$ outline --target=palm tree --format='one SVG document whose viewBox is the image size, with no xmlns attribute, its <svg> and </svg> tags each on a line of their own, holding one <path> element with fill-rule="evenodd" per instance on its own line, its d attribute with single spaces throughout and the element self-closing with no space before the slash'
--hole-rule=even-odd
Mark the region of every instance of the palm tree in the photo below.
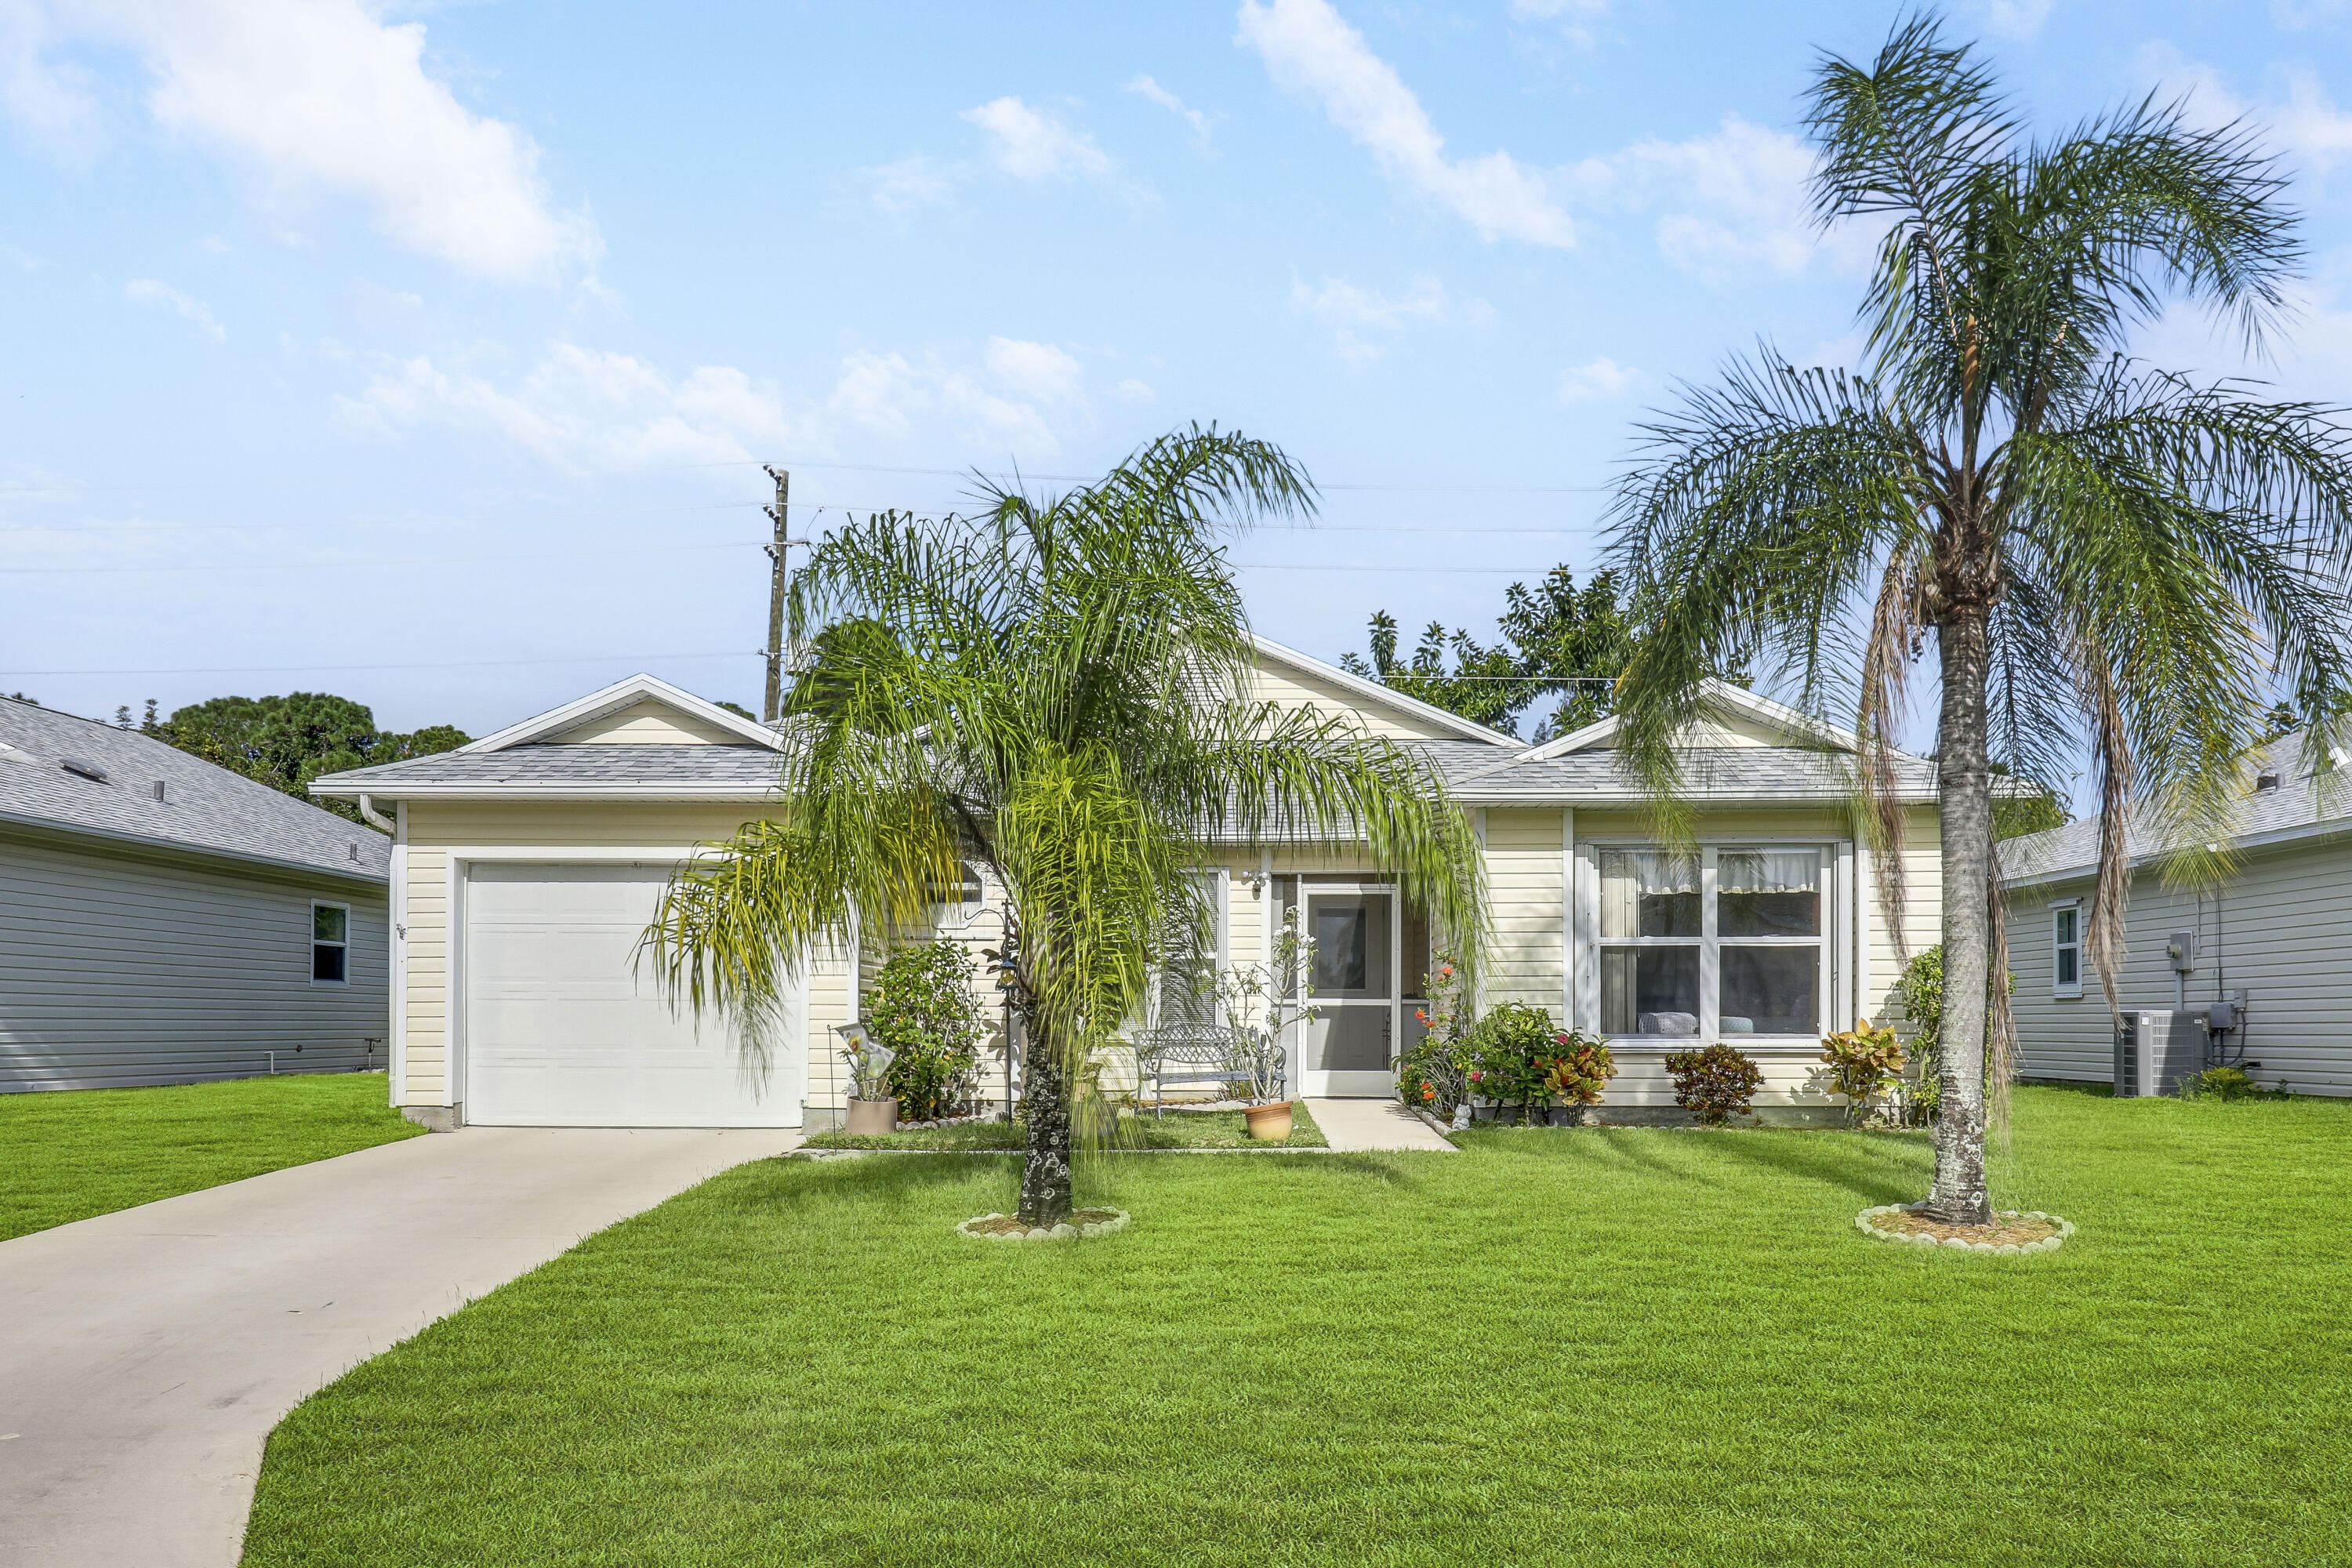
<svg viewBox="0 0 2352 1568">
<path fill-rule="evenodd" d="M 1825 58 L 1813 83 L 1809 125 L 1822 154 L 1811 189 L 1818 220 L 1887 226 L 1863 309 L 1872 364 L 1866 376 L 1799 368 L 1766 348 L 1651 424 L 1615 502 L 1615 554 L 1634 582 L 1646 632 L 1619 694 L 1630 756 L 1663 804 L 1676 787 L 1675 731 L 1693 712 L 1703 671 L 1766 654 L 1816 715 L 1849 717 L 1863 741 L 1856 783 L 1875 848 L 1892 850 L 1899 819 L 1886 769 L 1910 666 L 1932 637 L 1937 661 L 1945 1011 L 1932 1212 L 1951 1222 L 1986 1220 L 1987 1075 L 2004 1095 L 2011 1041 L 1993 849 L 1992 760 L 2042 787 L 2057 787 L 2086 735 L 2105 817 L 2089 942 L 2112 1009 L 2125 879 L 2124 826 L 2137 802 L 2171 827 L 2170 875 L 2210 875 L 2275 681 L 2308 712 L 2337 712 L 2347 675 L 2347 571 L 2352 565 L 2352 450 L 2332 407 L 2262 400 L 2245 382 L 2199 384 L 2125 357 L 2126 331 L 2177 299 L 2215 308 L 2258 347 L 2282 316 L 2281 283 L 2299 256 L 2281 176 L 2242 127 L 2200 132 L 2150 100 L 2049 142 L 2029 141 L 1983 67 L 1923 17 L 1899 26 L 1868 67 Z M 1880 852 L 1882 900 L 1900 918 L 1900 858 Z"/>
<path fill-rule="evenodd" d="M 730 1017 L 760 1050 L 783 990 L 812 943 L 842 939 L 856 921 L 897 934 L 920 926 L 961 859 L 983 861 L 1006 892 L 1014 996 L 1027 1044 L 1024 1086 L 1027 1150 L 1019 1217 L 1049 1227 L 1071 1212 L 1074 1113 L 1087 1102 L 1089 1061 L 1122 1024 L 1139 1016 L 1164 933 L 1206 921 L 1193 878 L 1224 845 L 1275 841 L 1361 848 L 1442 926 L 1474 948 L 1483 929 L 1483 879 L 1474 834 L 1430 762 L 1342 716 L 1272 706 L 1251 697 L 1252 638 L 1218 538 L 1263 516 L 1310 514 L 1315 494 L 1305 474 L 1272 445 L 1198 426 L 1147 444 L 1100 480 L 1048 499 L 985 484 L 983 514 L 926 523 L 893 512 L 843 530 L 819 545 L 792 594 L 794 638 L 815 636 L 820 658 L 790 711 L 777 820 L 754 824 L 675 876 L 646 942 L 672 994 Z"/>
</svg>

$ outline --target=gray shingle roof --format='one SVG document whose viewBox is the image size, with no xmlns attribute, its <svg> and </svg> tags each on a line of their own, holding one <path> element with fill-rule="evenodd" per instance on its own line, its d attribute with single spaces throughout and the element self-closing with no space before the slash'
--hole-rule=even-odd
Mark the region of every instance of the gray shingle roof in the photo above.
<svg viewBox="0 0 2352 1568">
<path fill-rule="evenodd" d="M 1685 783 L 1692 794 L 1752 800 L 1809 801 L 1844 798 L 1850 791 L 1846 760 L 1841 755 L 1806 748 L 1722 747 L 1687 752 Z M 1609 798 L 1639 798 L 1644 791 L 1613 749 L 1593 749 L 1538 761 L 1497 763 L 1490 751 L 1482 758 L 1441 758 L 1455 792 L 1470 800 Z M 1906 795 L 1930 795 L 1936 787 L 1936 766 L 1924 759 L 1902 756 L 1895 764 L 1898 786 Z"/>
<path fill-rule="evenodd" d="M 79 829 L 384 880 L 388 874 L 391 844 L 383 835 L 137 732 L 7 699 L 0 703 L 0 814 Z M 103 783 L 65 769 L 68 758 L 93 764 L 107 776 Z M 164 784 L 164 800 L 153 798 L 157 781 Z"/>
<path fill-rule="evenodd" d="M 468 785 L 595 784 L 741 784 L 753 794 L 776 780 L 782 761 L 775 751 L 754 745 L 527 743 L 488 752 L 440 753 L 322 777 L 318 783 L 341 793 L 365 789 L 396 798 L 401 784 Z"/>
<path fill-rule="evenodd" d="M 2352 781 L 2343 773 L 2315 776 L 2302 766 L 2299 740 L 2291 737 L 2274 742 L 2258 754 L 2263 767 L 2277 769 L 2280 780 L 2277 788 L 2253 792 L 2242 802 L 2235 832 L 2242 839 L 2340 821 L 2352 828 Z M 2000 847 L 2003 879 L 2049 879 L 2095 869 L 2098 860 L 2101 817 L 2095 816 L 2063 826 L 2006 841 Z M 2133 861 L 2154 856 L 2166 847 L 2166 836 L 2154 821 L 2137 820 L 2126 827 L 2126 852 Z"/>
<path fill-rule="evenodd" d="M 491 752 L 443 753 L 328 776 L 318 783 L 343 795 L 363 789 L 396 799 L 403 785 L 447 787 L 686 786 L 738 786 L 753 797 L 775 783 L 781 760 L 775 752 L 757 746 L 526 743 Z M 1643 792 L 1612 751 L 1599 749 L 1528 763 L 1494 746 L 1467 740 L 1409 742 L 1434 761 L 1454 788 L 1470 801 L 1639 798 Z M 1717 748 L 1693 753 L 1688 778 L 1694 792 L 1756 800 L 1812 801 L 1844 798 L 1848 785 L 1840 756 L 1803 748 Z M 1906 792 L 1932 793 L 1935 765 L 1919 758 L 1898 761 L 1898 778 Z"/>
</svg>

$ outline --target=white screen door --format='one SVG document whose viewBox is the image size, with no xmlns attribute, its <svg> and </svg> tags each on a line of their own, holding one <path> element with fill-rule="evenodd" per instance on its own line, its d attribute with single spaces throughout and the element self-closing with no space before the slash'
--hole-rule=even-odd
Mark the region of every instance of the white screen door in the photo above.
<svg viewBox="0 0 2352 1568">
<path fill-rule="evenodd" d="M 1307 1096 L 1381 1098 L 1394 1093 L 1393 1060 L 1398 1032 L 1400 939 L 1392 889 L 1309 884 L 1304 889 L 1306 933 L 1316 944 L 1309 970 L 1309 1001 L 1318 1016 L 1307 1028 L 1301 1089 Z"/>
</svg>

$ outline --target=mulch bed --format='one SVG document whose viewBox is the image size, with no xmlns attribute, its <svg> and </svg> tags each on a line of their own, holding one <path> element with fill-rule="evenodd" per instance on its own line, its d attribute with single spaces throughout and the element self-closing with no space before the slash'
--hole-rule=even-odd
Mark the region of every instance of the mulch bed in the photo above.
<svg viewBox="0 0 2352 1568">
<path fill-rule="evenodd" d="M 2060 1235 L 2062 1226 L 2055 1219 L 2005 1211 L 1997 1214 L 1990 1225 L 1953 1225 L 1936 1220 L 1921 1214 L 1898 1211 L 1873 1215 L 1870 1223 L 1880 1231 L 1909 1236 L 1925 1236 L 1940 1242 L 1954 1238 L 1969 1243 L 2023 1246 Z"/>
</svg>

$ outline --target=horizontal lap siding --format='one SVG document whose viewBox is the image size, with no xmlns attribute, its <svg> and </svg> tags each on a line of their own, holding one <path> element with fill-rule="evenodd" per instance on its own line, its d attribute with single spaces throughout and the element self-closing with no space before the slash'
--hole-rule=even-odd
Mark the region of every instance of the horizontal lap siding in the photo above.
<svg viewBox="0 0 2352 1568">
<path fill-rule="evenodd" d="M 2125 1011 L 2172 1009 L 2176 984 L 2165 950 L 2173 931 L 2198 931 L 2200 955 L 2187 985 L 2189 1005 L 2202 1009 L 2224 988 L 2247 992 L 2247 1015 L 2241 1038 L 2254 1077 L 2267 1085 L 2283 1079 L 2297 1093 L 2351 1095 L 2352 1091 L 2352 844 L 2288 846 L 2256 853 L 2217 898 L 2168 889 L 2152 870 L 2137 876 L 2127 903 L 2118 1001 Z M 2096 1081 L 2112 1080 L 2113 1022 L 2096 971 L 2084 953 L 2082 997 L 2053 998 L 2050 905 L 2057 899 L 2080 897 L 2087 907 L 2095 889 L 2088 878 L 2013 893 L 2007 907 L 2022 1071 L 2032 1076 Z"/>
<path fill-rule="evenodd" d="M 385 895 L 380 890 L 247 878 L 12 839 L 0 841 L 0 1089 L 124 1087 L 241 1077 L 278 1070 L 352 1069 L 384 1065 L 387 1023 L 388 942 Z M 312 899 L 351 907 L 349 984 L 335 987 L 310 982 Z"/>
<path fill-rule="evenodd" d="M 1491 936 L 1482 989 L 1485 1004 L 1513 1002 L 1548 1009 L 1556 1023 L 1566 1027 L 1565 986 L 1564 822 L 1560 809 L 1488 809 L 1485 818 L 1486 863 L 1488 879 Z"/>
</svg>

